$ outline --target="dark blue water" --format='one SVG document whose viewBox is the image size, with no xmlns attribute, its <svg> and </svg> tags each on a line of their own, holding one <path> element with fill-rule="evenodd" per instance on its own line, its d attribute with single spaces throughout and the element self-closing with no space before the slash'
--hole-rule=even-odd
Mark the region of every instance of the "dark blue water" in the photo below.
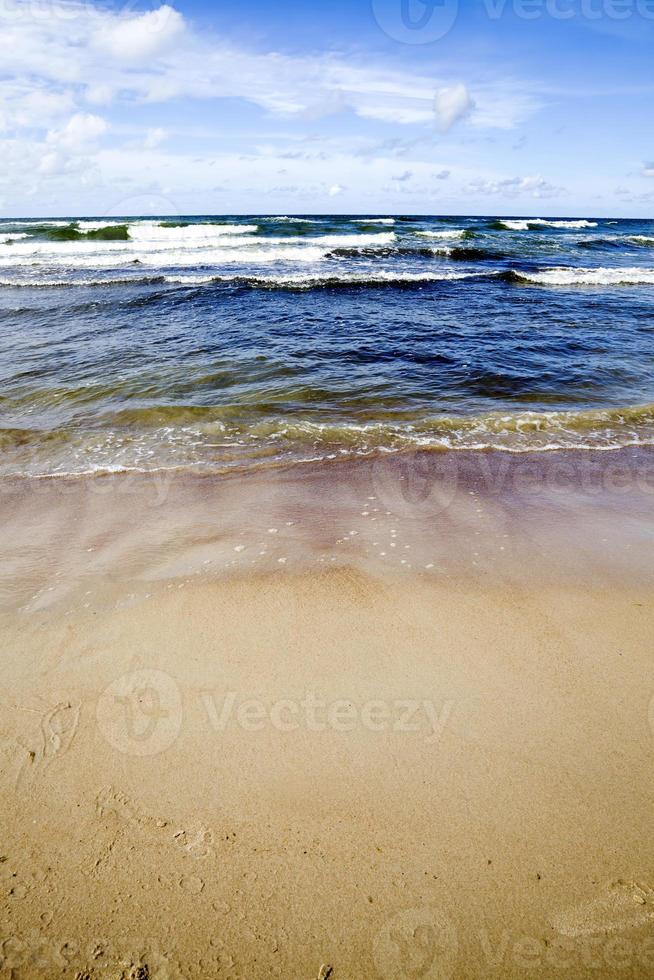
<svg viewBox="0 0 654 980">
<path fill-rule="evenodd" d="M 654 442 L 654 222 L 589 219 L 402 218 L 312 217 L 303 218 L 227 217 L 8 222 L 0 223 L 0 351 L 2 472 L 43 473 L 169 467 L 224 467 L 395 451 L 413 447 L 504 449 L 607 448 Z"/>
</svg>

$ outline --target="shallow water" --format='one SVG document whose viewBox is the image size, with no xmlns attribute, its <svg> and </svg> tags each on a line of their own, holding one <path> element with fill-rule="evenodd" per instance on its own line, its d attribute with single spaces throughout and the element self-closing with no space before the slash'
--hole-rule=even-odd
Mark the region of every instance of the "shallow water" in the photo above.
<svg viewBox="0 0 654 980">
<path fill-rule="evenodd" d="M 0 531 L 0 608 L 48 615 L 137 603 L 161 592 L 231 578 L 348 569 L 366 578 L 394 583 L 417 577 L 431 581 L 539 593 L 547 587 L 651 589 L 654 573 L 652 560 L 654 480 L 654 450 L 626 449 L 610 453 L 569 451 L 547 453 L 411 452 L 301 466 L 293 465 L 220 476 L 164 471 L 50 479 L 5 479 L 0 482 L 3 521 Z"/>
<path fill-rule="evenodd" d="M 0 289 L 1 473 L 38 475 L 188 467 L 209 471 L 424 448 L 539 450 L 574 447 L 603 449 L 654 444 L 652 381 L 654 273 L 654 221 L 405 217 L 230 217 L 3 221 L 0 230 Z"/>
</svg>

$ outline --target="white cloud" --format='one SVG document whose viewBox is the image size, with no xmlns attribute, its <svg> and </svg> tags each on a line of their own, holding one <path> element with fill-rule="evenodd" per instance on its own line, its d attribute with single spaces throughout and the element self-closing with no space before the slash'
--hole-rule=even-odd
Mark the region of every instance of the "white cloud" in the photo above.
<svg viewBox="0 0 654 980">
<path fill-rule="evenodd" d="M 445 70 L 428 76 L 408 68 L 400 69 L 326 53 L 309 56 L 259 52 L 229 43 L 219 36 L 196 32 L 178 11 L 166 4 L 154 11 L 134 16 L 119 15 L 99 6 L 52 0 L 38 17 L 30 13 L 30 5 L 20 0 L 10 10 L 0 7 L 0 32 L 3 36 L 3 71 L 33 87 L 48 85 L 93 105 L 166 101 L 183 97 L 205 99 L 243 98 L 274 114 L 309 119 L 353 111 L 359 118 L 403 125 L 433 125 L 435 109 L 439 123 L 445 130 L 474 109 L 468 86 L 448 83 Z M 473 83 L 475 109 L 470 122 L 497 128 L 514 126 L 538 107 L 538 101 L 523 84 L 477 80 Z M 15 15 L 16 6 L 26 13 L 21 18 Z"/>
<path fill-rule="evenodd" d="M 38 172 L 45 177 L 51 177 L 75 174 L 80 180 L 88 179 L 93 167 L 92 153 L 96 148 L 96 141 L 108 131 L 109 127 L 105 120 L 98 116 L 86 113 L 75 113 L 62 128 L 49 130 L 46 137 L 45 147 L 40 156 Z"/>
<path fill-rule="evenodd" d="M 2 85 L 3 92 L 0 107 L 0 132 L 14 130 L 50 127 L 53 121 L 72 112 L 75 105 L 73 93 L 65 91 L 50 91 L 47 86 L 21 79 L 13 81 L 4 78 Z"/>
<path fill-rule="evenodd" d="M 467 116 L 474 107 L 474 103 L 467 88 L 462 82 L 456 85 L 443 87 L 437 90 L 434 100 L 434 107 L 438 124 L 444 130 L 449 130 L 455 122 Z"/>
<path fill-rule="evenodd" d="M 523 82 L 503 79 L 471 68 L 466 85 L 445 66 L 416 68 L 410 60 L 390 66 L 368 55 L 323 53 L 289 55 L 258 50 L 197 29 L 169 4 L 149 13 L 121 15 L 104 6 L 70 0 L 51 0 L 36 13 L 33 1 L 15 0 L 11 7 L 0 4 L 0 33 L 3 37 L 3 98 L 0 105 L 3 163 L 0 186 L 16 189 L 15 201 L 36 194 L 51 209 L 67 211 L 72 193 L 82 209 L 81 185 L 99 189 L 88 210 L 103 213 L 112 200 L 136 193 L 159 193 L 165 188 L 181 199 L 180 212 L 193 208 L 191 194 L 208 202 L 207 194 L 220 186 L 233 202 L 237 192 L 248 206 L 284 172 L 284 187 L 294 187 L 308 211 L 315 197 L 350 195 L 369 204 L 380 190 L 408 199 L 446 179 L 442 166 L 453 166 L 458 179 L 440 185 L 444 199 L 480 173 L 475 164 L 471 173 L 465 150 L 457 156 L 433 123 L 444 132 L 459 122 L 466 127 L 511 129 L 539 108 L 539 97 Z M 211 109 L 213 126 L 200 126 L 179 116 L 187 106 L 167 111 L 164 102 L 191 100 L 246 100 L 269 118 L 252 133 L 218 129 L 219 113 Z M 281 126 L 292 134 L 325 116 L 338 116 L 328 128 L 337 135 L 318 143 L 305 142 L 298 151 L 282 139 Z M 157 102 L 156 125 L 137 130 L 133 113 L 156 122 L 147 105 Z M 112 105 L 111 129 L 98 107 Z M 170 122 L 165 111 L 178 112 Z"/>
<path fill-rule="evenodd" d="M 114 95 L 114 91 L 109 84 L 90 85 L 86 90 L 85 95 L 85 101 L 92 105 L 108 105 L 113 101 Z"/>
<path fill-rule="evenodd" d="M 563 196 L 567 193 L 565 188 L 550 183 L 540 175 L 506 178 L 497 180 L 481 179 L 476 179 L 470 182 L 467 188 L 468 192 L 475 194 L 492 195 L 498 195 L 509 198 L 518 197 L 531 197 L 537 199 L 543 199 Z"/>
<path fill-rule="evenodd" d="M 163 5 L 156 10 L 137 16 L 121 17 L 114 23 L 104 24 L 94 37 L 93 42 L 98 49 L 105 51 L 118 61 L 133 64 L 146 63 L 170 49 L 185 31 L 185 20 L 179 12 L 167 5 Z"/>
<path fill-rule="evenodd" d="M 98 116 L 87 113 L 78 113 L 73 115 L 62 129 L 49 131 L 47 139 L 51 143 L 55 143 L 61 147 L 74 152 L 84 149 L 88 144 L 96 140 L 106 132 L 109 127 L 105 120 Z"/>
<path fill-rule="evenodd" d="M 643 176 L 648 177 L 654 177 L 654 161 L 648 162 L 644 164 L 642 172 Z"/>
<path fill-rule="evenodd" d="M 45 175 L 50 176 L 62 173 L 66 170 L 67 159 L 60 153 L 55 150 L 44 155 L 41 160 L 39 166 L 39 172 Z"/>
<path fill-rule="evenodd" d="M 159 127 L 148 129 L 144 142 L 145 149 L 154 149 L 163 143 L 167 139 L 169 134 L 166 129 Z"/>
</svg>

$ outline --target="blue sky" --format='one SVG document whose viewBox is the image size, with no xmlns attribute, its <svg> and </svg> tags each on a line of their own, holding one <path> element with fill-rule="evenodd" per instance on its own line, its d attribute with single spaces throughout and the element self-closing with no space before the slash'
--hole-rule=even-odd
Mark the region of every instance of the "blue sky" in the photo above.
<svg viewBox="0 0 654 980">
<path fill-rule="evenodd" d="M 15 0 L 0 7 L 3 46 L 0 58 L 0 136 L 4 166 L 0 172 L 0 210 L 4 215 L 314 212 L 649 216 L 654 210 L 654 0 L 458 0 L 336 0 L 321 4 L 298 0 L 205 2 L 130 0 L 120 3 Z"/>
</svg>

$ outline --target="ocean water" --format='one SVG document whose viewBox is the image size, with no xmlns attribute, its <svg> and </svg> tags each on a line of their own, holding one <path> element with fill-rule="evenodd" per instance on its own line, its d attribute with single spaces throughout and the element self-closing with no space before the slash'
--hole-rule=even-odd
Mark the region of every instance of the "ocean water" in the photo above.
<svg viewBox="0 0 654 980">
<path fill-rule="evenodd" d="M 543 451 L 570 448 L 607 450 L 654 443 L 654 220 L 462 217 L 256 216 L 0 220 L 0 474 L 39 475 L 167 469 L 214 471 L 401 452 L 409 449 Z"/>
</svg>

